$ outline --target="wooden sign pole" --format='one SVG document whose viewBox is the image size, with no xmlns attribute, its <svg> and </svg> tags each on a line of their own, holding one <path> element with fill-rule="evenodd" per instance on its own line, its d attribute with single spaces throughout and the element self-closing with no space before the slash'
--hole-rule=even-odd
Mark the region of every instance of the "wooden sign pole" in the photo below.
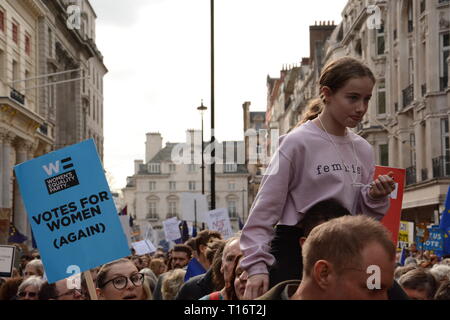
<svg viewBox="0 0 450 320">
<path fill-rule="evenodd" d="M 83 272 L 86 282 L 91 300 L 98 300 L 97 294 L 96 291 L 96 287 L 94 284 L 91 273 L 88 269 L 88 271 Z"/>
</svg>

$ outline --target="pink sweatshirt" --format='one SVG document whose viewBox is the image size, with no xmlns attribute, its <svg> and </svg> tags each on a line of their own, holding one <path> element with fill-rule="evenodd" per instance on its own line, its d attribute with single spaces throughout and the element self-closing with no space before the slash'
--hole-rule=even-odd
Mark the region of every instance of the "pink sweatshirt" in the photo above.
<svg viewBox="0 0 450 320">
<path fill-rule="evenodd" d="M 380 219 L 385 215 L 389 207 L 389 196 L 379 200 L 372 199 L 368 194 L 369 184 L 373 179 L 375 165 L 372 147 L 366 140 L 349 130 L 347 136 L 338 136 L 330 135 L 339 150 L 339 155 L 327 134 L 312 122 L 308 121 L 288 134 L 280 137 L 280 144 L 269 165 L 262 180 L 259 191 L 252 206 L 249 217 L 242 231 L 240 242 L 241 249 L 244 255 L 241 265 L 250 275 L 268 273 L 268 267 L 274 263 L 274 257 L 269 253 L 271 241 L 274 235 L 274 226 L 278 224 L 291 226 L 295 225 L 302 219 L 304 212 L 320 201 L 334 199 L 338 201 L 353 214 L 362 213 Z M 363 183 L 363 187 L 352 186 L 352 181 Z M 357 160 L 356 164 L 352 143 L 353 139 Z"/>
</svg>

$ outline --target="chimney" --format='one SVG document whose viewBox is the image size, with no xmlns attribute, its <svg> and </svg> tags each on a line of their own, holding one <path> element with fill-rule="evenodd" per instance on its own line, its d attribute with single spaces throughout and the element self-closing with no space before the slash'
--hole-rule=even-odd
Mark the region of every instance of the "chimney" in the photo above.
<svg viewBox="0 0 450 320">
<path fill-rule="evenodd" d="M 146 136 L 146 146 L 145 163 L 148 163 L 162 148 L 162 138 L 160 133 L 147 133 Z"/>
<path fill-rule="evenodd" d="M 134 160 L 134 164 L 135 170 L 134 170 L 135 172 L 133 173 L 138 174 L 140 166 L 141 165 L 143 164 L 143 160 Z"/>
<path fill-rule="evenodd" d="M 249 108 L 250 109 L 251 102 L 247 101 L 242 105 L 243 109 L 244 127 L 244 133 L 245 135 L 245 131 L 248 129 L 250 120 L 249 118 L 250 114 Z"/>
</svg>

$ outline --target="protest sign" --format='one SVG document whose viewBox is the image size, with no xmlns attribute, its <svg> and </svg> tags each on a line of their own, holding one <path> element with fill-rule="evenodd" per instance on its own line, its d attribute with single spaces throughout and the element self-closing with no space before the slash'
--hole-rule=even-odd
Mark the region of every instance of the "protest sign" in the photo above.
<svg viewBox="0 0 450 320">
<path fill-rule="evenodd" d="M 12 275 L 14 263 L 15 254 L 16 248 L 13 246 L 8 246 L 0 245 L 0 277 L 10 278 Z"/>
<path fill-rule="evenodd" d="M 142 255 L 151 253 L 156 251 L 156 249 L 152 242 L 148 240 L 143 240 L 136 242 L 132 243 L 132 247 L 135 249 L 136 253 L 136 255 Z"/>
<path fill-rule="evenodd" d="M 26 209 L 35 239 L 50 283 L 66 278 L 70 275 L 65 271 L 71 266 L 77 266 L 81 272 L 91 269 L 131 254 L 116 209 L 94 142 L 90 139 L 86 141 L 61 149 L 15 166 L 15 172 L 24 204 Z"/>
<path fill-rule="evenodd" d="M 207 223 L 207 219 L 208 205 L 206 195 L 199 194 L 193 193 L 185 193 L 187 192 L 181 194 L 181 219 L 184 220 L 194 222 L 196 220 L 197 224 L 202 222 Z"/>
<path fill-rule="evenodd" d="M 393 179 L 395 182 L 395 190 L 391 193 L 390 198 L 390 206 L 385 216 L 381 221 L 384 226 L 391 232 L 393 241 L 396 246 L 397 246 L 400 223 L 403 198 L 405 178 L 406 174 L 406 170 L 404 169 L 389 167 L 380 166 L 376 166 L 375 170 L 374 179 L 376 179 L 381 175 L 386 175 L 390 172 L 393 172 Z"/>
<path fill-rule="evenodd" d="M 442 213 L 440 224 L 440 229 L 442 234 L 443 240 L 443 249 L 441 253 L 442 255 L 446 255 L 450 254 L 450 186 L 449 186 L 446 198 L 444 210 Z"/>
<path fill-rule="evenodd" d="M 409 247 L 414 241 L 414 223 L 412 222 L 404 221 L 400 221 L 400 225 L 398 239 L 398 248 L 402 249 L 405 248 L 409 248 Z"/>
<path fill-rule="evenodd" d="M 225 240 L 231 237 L 233 234 L 228 213 L 228 210 L 225 208 L 222 208 L 214 210 L 208 212 L 209 219 L 208 220 L 208 226 L 210 230 L 212 230 L 219 231 L 222 235 Z"/>
<path fill-rule="evenodd" d="M 439 226 L 437 225 L 433 225 L 428 228 L 429 232 L 428 238 L 423 244 L 423 250 L 428 250 L 433 251 L 436 253 L 440 253 L 443 249 L 443 242 L 441 230 Z"/>
<path fill-rule="evenodd" d="M 120 215 L 119 217 L 123 230 L 124 233 L 126 237 L 129 249 L 130 247 L 131 249 L 131 242 L 132 244 L 131 237 L 131 231 L 129 221 L 129 216 L 125 215 Z"/>
<path fill-rule="evenodd" d="M 181 238 L 180 228 L 179 227 L 180 222 L 176 217 L 172 217 L 174 218 L 167 219 L 163 221 L 163 227 L 166 241 L 173 241 L 177 240 Z"/>
</svg>

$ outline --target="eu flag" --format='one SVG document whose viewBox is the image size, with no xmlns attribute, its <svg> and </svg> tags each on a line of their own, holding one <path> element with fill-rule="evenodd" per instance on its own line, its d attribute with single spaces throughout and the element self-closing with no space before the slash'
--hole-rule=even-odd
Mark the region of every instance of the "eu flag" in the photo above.
<svg viewBox="0 0 450 320">
<path fill-rule="evenodd" d="M 9 237 L 8 242 L 11 243 L 22 243 L 29 239 L 24 235 L 19 232 L 15 226 L 11 224 L 9 228 Z"/>
<path fill-rule="evenodd" d="M 450 185 L 446 197 L 445 208 L 442 214 L 440 224 L 440 228 L 442 232 L 443 240 L 443 255 L 447 255 L 450 254 Z"/>
<path fill-rule="evenodd" d="M 205 269 L 195 257 L 193 257 L 190 261 L 187 266 L 187 269 L 184 280 L 185 282 L 189 280 L 191 278 L 198 275 L 206 273 L 206 271 Z"/>
</svg>

